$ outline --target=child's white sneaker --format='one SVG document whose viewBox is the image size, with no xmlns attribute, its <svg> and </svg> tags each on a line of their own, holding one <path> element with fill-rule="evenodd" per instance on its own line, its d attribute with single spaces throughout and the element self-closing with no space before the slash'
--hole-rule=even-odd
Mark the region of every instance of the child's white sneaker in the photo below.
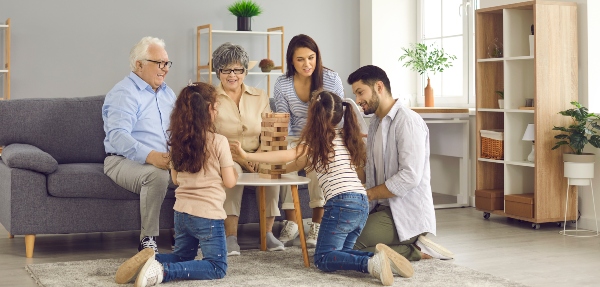
<svg viewBox="0 0 600 287">
<path fill-rule="evenodd" d="M 368 260 L 368 270 L 371 275 L 376 278 L 380 280 L 384 286 L 389 286 L 393 285 L 394 280 L 388 257 L 383 249 L 379 250 L 376 249 L 375 255 Z"/>
<path fill-rule="evenodd" d="M 155 286 L 163 281 L 163 277 L 164 269 L 162 264 L 153 258 L 149 258 L 140 271 L 136 279 L 135 283 L 135 287 L 140 287 Z"/>
</svg>

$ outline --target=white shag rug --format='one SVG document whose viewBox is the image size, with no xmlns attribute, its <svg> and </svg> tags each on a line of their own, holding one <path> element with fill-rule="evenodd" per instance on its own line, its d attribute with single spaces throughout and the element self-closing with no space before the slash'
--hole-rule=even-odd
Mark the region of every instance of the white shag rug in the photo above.
<svg viewBox="0 0 600 287">
<path fill-rule="evenodd" d="M 243 250 L 242 255 L 229 257 L 227 274 L 224 279 L 205 281 L 174 281 L 161 284 L 161 286 L 308 286 L 312 287 L 323 286 L 381 286 L 380 282 L 368 274 L 350 271 L 342 271 L 326 273 L 315 268 L 310 255 L 311 268 L 304 268 L 300 247 L 291 247 L 282 252 L 262 252 L 258 250 Z M 27 265 L 25 268 L 40 286 L 50 287 L 65 286 L 113 286 L 118 287 L 133 286 L 133 284 L 119 285 L 114 282 L 114 274 L 119 266 L 126 258 L 119 259 L 104 259 Z M 470 286 L 485 287 L 508 286 L 520 287 L 525 285 L 460 266 L 456 265 L 451 262 L 432 259 L 413 262 L 415 273 L 412 278 L 404 278 L 395 276 L 394 286 L 417 286 L 421 287 L 432 286 Z M 315 251 L 309 249 L 309 255 Z"/>
</svg>

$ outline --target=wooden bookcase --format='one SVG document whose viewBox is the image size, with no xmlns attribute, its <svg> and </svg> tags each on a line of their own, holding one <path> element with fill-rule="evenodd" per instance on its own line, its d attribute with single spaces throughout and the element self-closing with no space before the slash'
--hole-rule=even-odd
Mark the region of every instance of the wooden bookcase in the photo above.
<svg viewBox="0 0 600 287">
<path fill-rule="evenodd" d="M 533 198 L 531 209 L 533 217 L 515 215 L 506 212 L 506 199 L 503 210 L 482 210 L 485 218 L 495 214 L 531 222 L 533 228 L 540 228 L 540 223 L 563 222 L 567 182 L 563 175 L 562 150 L 551 150 L 555 143 L 553 127 L 568 125 L 569 119 L 557 113 L 571 107 L 570 102 L 578 100 L 578 74 L 577 7 L 575 3 L 550 1 L 530 1 L 476 10 L 476 131 L 477 141 L 476 190 L 504 190 L 505 200 L 507 195 L 525 195 Z M 503 129 L 504 135 L 503 143 L 504 157 L 500 160 L 481 158 L 481 130 Z M 527 158 L 532 148 L 532 142 L 522 140 L 526 128 L 529 123 L 535 123 L 535 162 L 528 162 Z M 503 46 L 503 58 L 493 58 L 488 55 L 488 48 L 496 39 Z M 530 55 L 529 38 L 532 23 L 535 29 L 534 54 Z M 576 220 L 575 201 L 571 201 L 567 220 Z M 498 103 L 497 90 L 504 90 L 504 108 L 500 109 Z M 534 98 L 534 108 L 527 110 L 522 109 L 527 98 Z M 577 198 L 577 190 L 572 186 L 569 190 L 571 198 Z"/>
<path fill-rule="evenodd" d="M 4 37 L 3 44 L 3 53 L 4 53 L 2 66 L 0 68 L 0 76 L 2 76 L 2 80 L 3 90 L 2 96 L 0 96 L 0 100 L 6 100 L 10 99 L 10 44 L 11 30 L 10 18 L 6 20 L 5 24 L 0 24 L 0 30 L 3 30 Z M 1 153 L 1 146 L 0 151 Z"/>
<path fill-rule="evenodd" d="M 271 37 L 280 36 L 280 54 L 281 56 L 279 64 L 276 59 L 273 59 L 276 65 L 271 72 L 248 72 L 248 75 L 252 75 L 267 76 L 267 87 L 266 91 L 270 95 L 270 88 L 271 76 L 276 76 L 283 75 L 285 71 L 284 36 L 284 26 L 269 28 L 265 31 L 244 31 L 222 30 L 214 30 L 211 23 L 205 25 L 197 26 L 196 33 L 197 79 L 199 83 L 202 79 L 201 75 L 207 75 L 207 82 L 212 84 L 212 79 L 216 72 L 212 70 L 212 54 L 214 50 L 213 43 L 213 34 L 251 35 L 266 36 L 267 47 L 266 56 L 262 55 L 257 59 L 267 58 L 271 59 Z M 203 41 L 207 41 L 208 47 L 205 52 L 207 53 L 203 58 L 202 43 L 202 35 L 204 34 L 208 35 Z"/>
</svg>

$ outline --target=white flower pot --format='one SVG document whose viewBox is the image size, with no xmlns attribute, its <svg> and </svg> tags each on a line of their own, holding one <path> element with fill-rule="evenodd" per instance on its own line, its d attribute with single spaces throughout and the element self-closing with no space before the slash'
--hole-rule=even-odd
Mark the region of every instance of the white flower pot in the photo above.
<svg viewBox="0 0 600 287">
<path fill-rule="evenodd" d="M 569 185 L 577 185 L 586 186 L 590 185 L 590 179 L 594 178 L 594 173 L 595 155 L 587 153 L 587 154 L 578 155 L 576 154 L 563 154 L 564 168 L 564 176 L 569 178 Z"/>
<path fill-rule="evenodd" d="M 504 109 L 504 101 L 503 99 L 499 99 L 498 101 L 499 109 Z"/>
</svg>

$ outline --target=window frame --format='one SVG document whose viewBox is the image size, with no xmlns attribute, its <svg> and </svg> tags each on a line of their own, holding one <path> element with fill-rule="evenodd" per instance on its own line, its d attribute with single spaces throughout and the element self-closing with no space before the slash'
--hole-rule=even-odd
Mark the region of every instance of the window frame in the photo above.
<svg viewBox="0 0 600 287">
<path fill-rule="evenodd" d="M 463 40 L 463 53 L 462 57 L 463 61 L 463 96 L 455 97 L 444 97 L 434 96 L 435 106 L 465 107 L 475 107 L 475 63 L 474 59 L 475 47 L 475 30 L 474 15 L 475 10 L 479 5 L 479 0 L 462 0 L 461 6 L 456 7 L 456 12 L 464 15 L 462 20 L 463 26 L 462 32 Z M 418 0 L 417 11 L 417 42 L 422 43 L 427 40 L 455 37 L 457 35 L 434 37 L 436 38 L 424 38 L 424 14 L 427 10 L 423 8 L 425 0 Z M 418 96 L 418 103 L 424 104 L 424 89 L 426 85 L 427 79 L 425 75 L 419 75 L 417 78 Z"/>
</svg>

